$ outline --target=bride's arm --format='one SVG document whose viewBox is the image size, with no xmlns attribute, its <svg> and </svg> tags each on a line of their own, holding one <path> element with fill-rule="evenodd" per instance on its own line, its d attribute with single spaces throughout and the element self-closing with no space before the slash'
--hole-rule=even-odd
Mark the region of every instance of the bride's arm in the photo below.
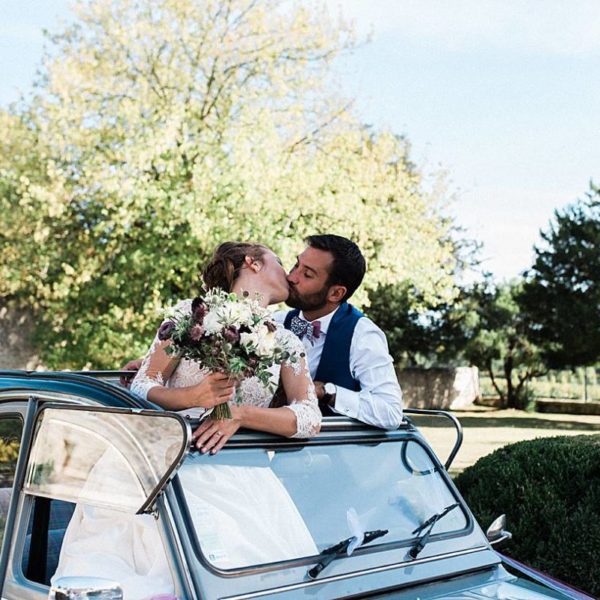
<svg viewBox="0 0 600 600">
<path fill-rule="evenodd" d="M 287 398 L 288 406 L 276 408 L 265 408 L 248 405 L 239 406 L 240 420 L 243 427 L 269 432 L 288 437 L 298 437 L 305 438 L 314 436 L 320 431 L 321 415 L 315 390 L 305 358 L 301 357 L 296 363 L 284 363 L 281 367 L 281 380 Z"/>
<path fill-rule="evenodd" d="M 192 438 L 193 442 L 201 452 L 215 454 L 222 448 L 230 437 L 241 427 L 275 434 L 287 437 L 293 437 L 297 431 L 297 422 L 295 414 L 288 407 L 270 408 L 258 407 L 250 405 L 230 405 L 232 419 L 217 420 L 205 419 L 193 433 Z"/>
<path fill-rule="evenodd" d="M 288 404 L 285 408 L 293 412 L 296 417 L 296 431 L 292 437 L 307 438 L 318 434 L 321 426 L 322 416 L 319 406 L 314 384 L 311 378 L 306 358 L 302 357 L 298 362 L 282 366 L 281 377 Z"/>
<path fill-rule="evenodd" d="M 262 431 L 288 437 L 308 438 L 315 435 L 320 431 L 321 415 L 313 383 L 311 379 L 305 359 L 301 358 L 298 362 L 292 364 L 284 363 L 281 369 L 281 379 L 288 401 L 288 406 L 276 408 L 267 408 L 250 405 L 231 405 L 232 419 L 226 420 L 205 420 L 193 434 L 196 447 L 204 453 L 210 452 L 214 454 L 220 450 L 231 436 L 241 427 Z"/>
<path fill-rule="evenodd" d="M 171 342 L 159 340 L 157 336 L 152 345 L 131 385 L 132 392 L 157 404 L 168 410 L 182 410 L 197 407 L 211 408 L 217 404 L 230 400 L 234 391 L 234 387 L 225 375 L 218 373 L 213 373 L 206 376 L 197 384 L 191 386 L 170 388 L 164 385 L 172 375 L 179 361 L 177 357 L 167 354 L 166 350 Z"/>
</svg>

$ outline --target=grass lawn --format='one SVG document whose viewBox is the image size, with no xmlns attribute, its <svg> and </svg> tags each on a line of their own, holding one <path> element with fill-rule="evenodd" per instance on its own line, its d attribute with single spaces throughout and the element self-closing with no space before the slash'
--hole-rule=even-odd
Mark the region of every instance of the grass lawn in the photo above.
<svg viewBox="0 0 600 600">
<path fill-rule="evenodd" d="M 600 416 L 539 413 L 531 413 L 512 409 L 500 410 L 474 406 L 471 410 L 457 411 L 453 413 L 460 421 L 463 428 L 463 443 L 450 468 L 450 474 L 455 475 L 474 463 L 480 458 L 507 444 L 524 440 L 561 435 L 600 434 Z M 448 420 L 433 417 L 420 417 L 412 419 L 430 443 L 443 463 L 447 459 L 456 437 L 455 429 L 448 425 Z"/>
</svg>

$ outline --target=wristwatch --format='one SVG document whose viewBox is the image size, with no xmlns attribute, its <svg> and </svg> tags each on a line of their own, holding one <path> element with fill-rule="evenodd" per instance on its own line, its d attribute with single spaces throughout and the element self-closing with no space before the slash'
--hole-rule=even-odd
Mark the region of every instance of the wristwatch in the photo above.
<svg viewBox="0 0 600 600">
<path fill-rule="evenodd" d="M 324 383 L 324 390 L 325 394 L 323 399 L 326 404 L 333 407 L 335 403 L 335 399 L 337 391 L 337 386 L 330 382 Z"/>
</svg>

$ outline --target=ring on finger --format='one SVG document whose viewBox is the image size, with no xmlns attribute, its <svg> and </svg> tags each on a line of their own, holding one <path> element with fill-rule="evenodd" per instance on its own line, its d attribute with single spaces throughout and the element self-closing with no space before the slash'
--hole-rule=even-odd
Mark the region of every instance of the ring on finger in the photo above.
<svg viewBox="0 0 600 600">
<path fill-rule="evenodd" d="M 214 435 L 218 436 L 218 437 L 222 436 L 222 432 L 218 431 L 216 431 Z"/>
</svg>

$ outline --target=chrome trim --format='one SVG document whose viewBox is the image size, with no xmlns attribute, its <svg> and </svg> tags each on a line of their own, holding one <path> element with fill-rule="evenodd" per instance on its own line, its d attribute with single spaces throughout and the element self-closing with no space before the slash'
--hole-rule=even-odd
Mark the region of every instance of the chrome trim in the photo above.
<svg viewBox="0 0 600 600">
<path fill-rule="evenodd" d="M 132 378 L 136 375 L 137 371 L 127 370 L 77 370 L 73 371 L 63 371 L 63 373 L 79 375 L 91 377 L 98 379 L 116 379 L 121 377 Z"/>
<path fill-rule="evenodd" d="M 40 390 L 27 388 L 27 389 L 0 391 L 0 401 L 5 400 L 21 400 L 25 401 L 32 395 L 41 400 L 67 402 L 80 405 L 97 406 L 104 406 L 103 404 L 97 401 L 82 398 L 79 396 L 57 392 L 40 391 Z"/>
<path fill-rule="evenodd" d="M 173 504 L 174 500 L 172 493 L 172 486 L 167 486 L 162 495 L 157 498 L 156 509 L 157 507 L 159 532 L 166 549 L 166 558 L 173 580 L 177 597 L 185 598 L 191 600 L 200 600 L 196 592 L 190 570 L 190 564 L 185 553 L 180 533 L 177 527 Z"/>
<path fill-rule="evenodd" d="M 312 587 L 326 583 L 343 580 L 396 569 L 403 567 L 409 567 L 414 565 L 437 561 L 446 558 L 452 558 L 490 549 L 486 546 L 479 546 L 471 549 L 453 552 L 432 557 L 402 562 L 349 573 L 341 575 L 325 577 L 312 581 L 307 581 L 303 582 L 240 595 L 228 596 L 223 596 L 221 600 L 246 600 L 276 593 L 285 592 Z M 415 582 L 410 585 L 415 585 L 420 582 Z M 498 557 L 498 563 L 502 562 Z M 466 571 L 473 570 L 468 568 Z"/>
<path fill-rule="evenodd" d="M 454 446 L 444 465 L 447 471 L 451 465 L 463 442 L 463 433 L 462 426 L 457 417 L 447 411 L 432 409 L 427 409 L 407 408 L 402 411 L 406 414 L 423 415 L 442 416 L 450 420 L 456 430 L 457 436 Z"/>
<path fill-rule="evenodd" d="M 392 433 L 399 430 L 411 429 L 411 424 L 408 420 L 403 420 L 398 428 L 389 430 L 367 424 L 352 418 L 341 416 L 328 416 L 323 418 L 321 426 L 321 431 L 328 432 L 326 431 L 348 430 L 346 431 L 357 430 L 385 433 Z"/>
<path fill-rule="evenodd" d="M 389 430 L 367 424 L 357 420 L 348 417 L 336 416 L 324 416 L 321 425 L 320 434 L 347 432 L 354 432 L 359 431 L 366 435 L 372 435 L 391 436 L 408 431 L 415 431 L 415 426 L 409 421 L 404 419 L 398 428 Z M 190 419 L 191 424 L 194 428 L 203 421 L 203 417 Z M 297 443 L 302 444 L 314 438 L 293 438 Z M 274 438 L 281 439 L 281 436 L 276 436 L 276 434 L 267 434 L 263 432 L 263 435 L 269 435 Z M 254 430 L 246 430 L 246 433 L 255 433 Z"/>
<path fill-rule="evenodd" d="M 89 371 L 85 372 L 63 371 L 22 371 L 0 370 L 0 378 L 4 377 L 16 380 L 15 388 L 19 385 L 19 381 L 27 380 L 39 382 L 49 382 L 76 383 L 82 385 L 92 386 L 93 388 L 115 396 L 129 405 L 141 408 L 157 408 L 150 402 L 145 402 L 131 393 L 127 390 L 118 385 L 114 385 L 104 380 L 102 373 L 106 373 L 108 378 L 112 378 L 112 372 L 97 372 Z M 96 375 L 97 376 L 90 376 L 90 372 Z"/>
<path fill-rule="evenodd" d="M 561 594 L 565 594 L 572 591 L 575 594 L 568 596 L 578 600 L 594 600 L 594 598 L 583 591 L 573 587 L 572 586 L 538 571 L 529 566 L 502 554 L 498 553 L 503 565 L 515 571 L 520 575 L 522 575 Z"/>
</svg>

